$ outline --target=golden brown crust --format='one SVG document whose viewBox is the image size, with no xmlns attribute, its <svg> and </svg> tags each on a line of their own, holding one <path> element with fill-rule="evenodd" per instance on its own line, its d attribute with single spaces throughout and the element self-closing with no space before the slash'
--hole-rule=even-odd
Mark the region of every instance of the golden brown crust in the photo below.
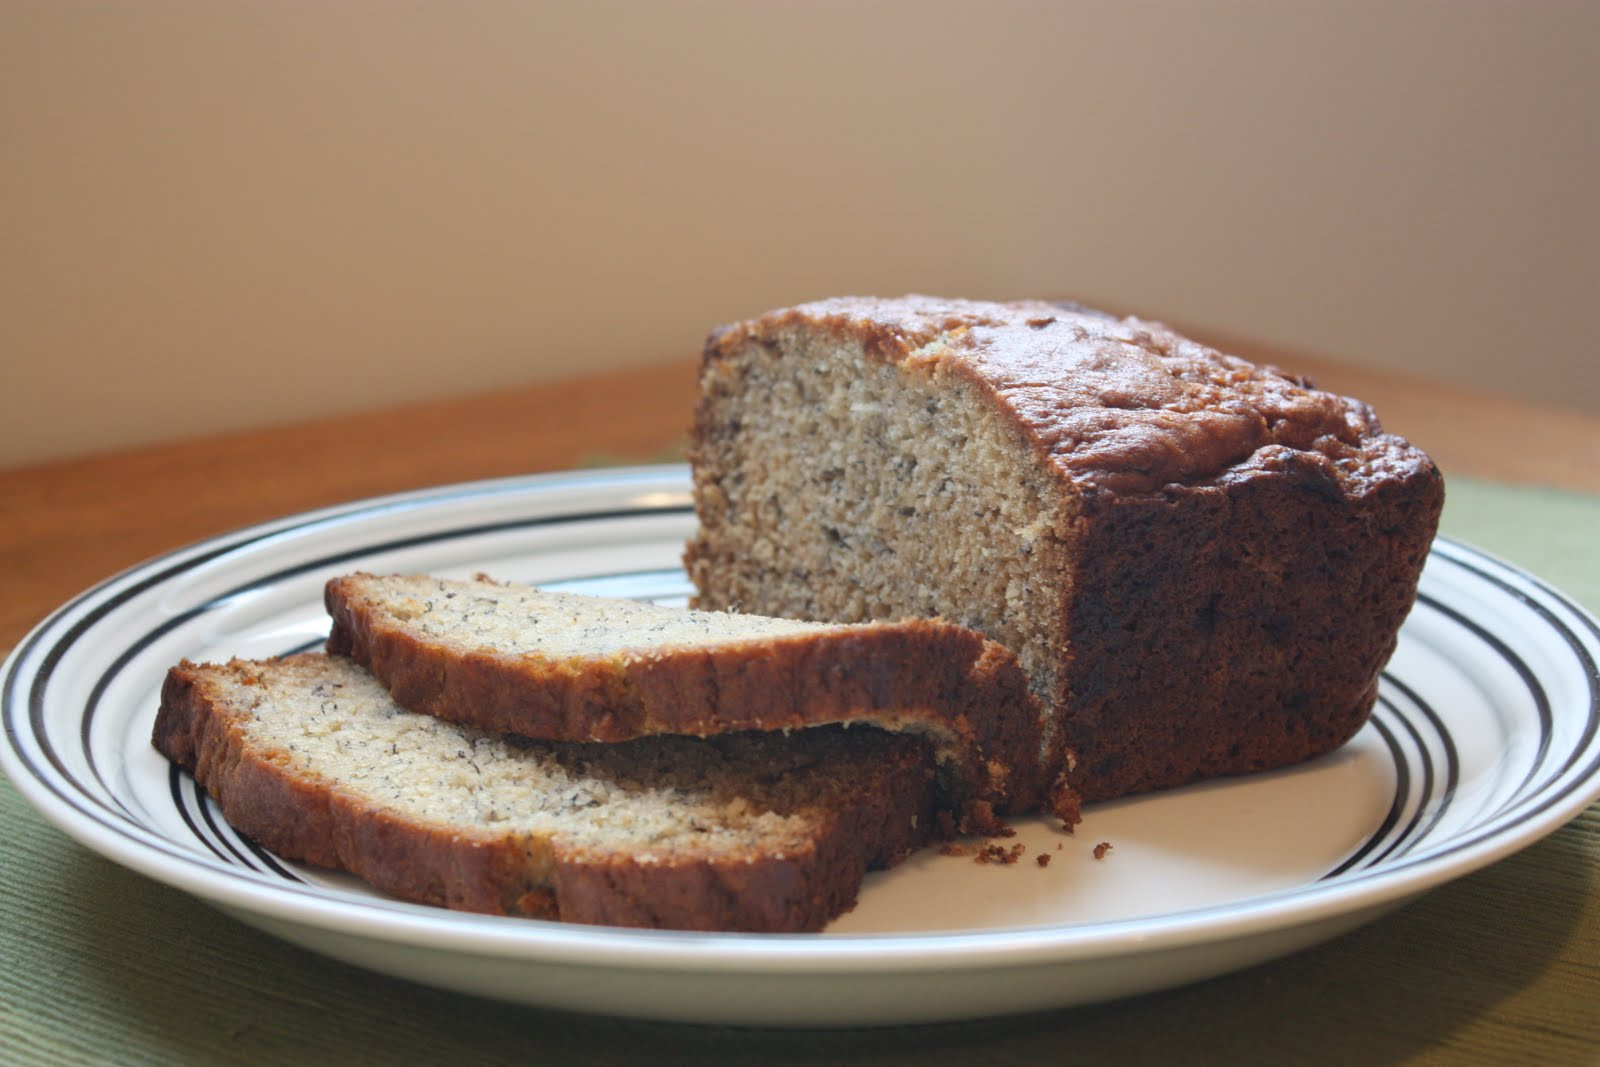
<svg viewBox="0 0 1600 1067">
<path fill-rule="evenodd" d="M 424 824 L 394 816 L 340 786 L 309 773 L 292 753 L 253 741 L 249 731 L 250 711 L 224 692 L 223 680 L 249 682 L 253 673 L 272 666 L 237 661 L 225 666 L 182 663 L 168 673 L 153 734 L 154 747 L 195 776 L 237 830 L 284 857 L 351 872 L 382 890 L 412 901 L 492 914 L 517 914 L 587 923 L 707 930 L 790 932 L 816 930 L 852 905 L 866 869 L 895 863 L 926 840 L 931 820 L 931 772 L 926 747 L 909 738 L 851 739 L 872 749 L 873 760 L 851 762 L 860 780 L 841 784 L 824 803 L 832 805 L 807 848 L 758 849 L 738 856 L 647 861 L 606 847 L 524 833 L 496 834 L 461 826 Z"/>
<path fill-rule="evenodd" d="M 488 730 L 541 739 L 611 742 L 662 734 L 703 736 L 742 730 L 790 730 L 832 723 L 861 723 L 928 736 L 940 758 L 942 802 L 955 809 L 963 832 L 983 832 L 997 815 L 1036 810 L 1043 798 L 1040 758 L 1040 708 L 1013 653 L 971 631 L 937 620 L 915 619 L 744 640 L 642 647 L 615 654 L 552 657 L 533 653 L 467 650 L 429 638 L 390 611 L 380 576 L 350 575 L 329 580 L 324 596 L 333 625 L 326 648 L 367 666 L 403 707 Z M 1061 788 L 1052 791 L 1059 811 L 1076 810 L 1061 804 Z"/>
</svg>

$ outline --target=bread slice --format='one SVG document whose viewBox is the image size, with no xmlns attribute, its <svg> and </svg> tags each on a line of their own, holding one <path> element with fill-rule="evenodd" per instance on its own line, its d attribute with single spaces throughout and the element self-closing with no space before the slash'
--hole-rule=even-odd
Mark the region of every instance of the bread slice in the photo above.
<svg viewBox="0 0 1600 1067">
<path fill-rule="evenodd" d="M 1040 708 L 1013 653 L 967 629 L 937 620 L 832 625 L 720 612 L 697 612 L 628 600 L 546 592 L 530 586 L 427 577 L 357 574 L 330 580 L 325 602 L 334 621 L 327 650 L 354 658 L 374 673 L 402 706 L 493 731 L 544 739 L 609 742 L 662 734 L 705 736 L 742 730 L 783 731 L 831 723 L 856 723 L 927 736 L 938 757 L 940 802 L 963 831 L 993 830 L 997 814 L 1036 810 L 1047 788 L 1041 769 Z M 1077 817 L 1075 798 L 1064 786 L 1053 791 L 1052 808 L 1070 825 Z"/>
<path fill-rule="evenodd" d="M 704 740 L 668 736 L 618 744 L 524 742 L 403 710 L 369 674 L 347 659 L 308 652 L 279 660 L 174 667 L 166 678 L 153 737 L 156 749 L 194 774 L 236 829 L 284 857 L 351 872 L 397 897 L 464 910 L 627 926 L 740 931 L 814 931 L 853 904 L 866 869 L 894 863 L 929 838 L 933 763 L 924 741 L 865 728 L 831 727 L 785 734 L 732 734 Z"/>
</svg>

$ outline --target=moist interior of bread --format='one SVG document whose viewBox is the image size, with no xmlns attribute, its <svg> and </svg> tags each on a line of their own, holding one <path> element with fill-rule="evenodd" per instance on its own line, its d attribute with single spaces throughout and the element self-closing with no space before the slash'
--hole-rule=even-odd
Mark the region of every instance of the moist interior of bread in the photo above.
<svg viewBox="0 0 1600 1067">
<path fill-rule="evenodd" d="M 751 342 L 737 355 L 708 365 L 717 423 L 700 427 L 702 539 L 690 552 L 715 557 L 719 573 L 712 603 L 702 594 L 695 606 L 737 609 L 746 595 L 766 613 L 811 619 L 853 621 L 908 615 L 936 616 L 980 631 L 1016 652 L 1040 698 L 1052 700 L 1066 652 L 1062 612 L 1070 597 L 1069 518 L 1077 504 L 1037 469 L 1014 459 L 1033 447 L 962 379 L 934 358 L 947 342 L 938 339 L 896 365 L 868 356 L 857 343 L 787 331 L 768 343 Z M 734 492 L 725 494 L 706 474 L 714 471 Z M 903 555 L 895 546 L 918 546 L 918 551 Z"/>
<path fill-rule="evenodd" d="M 231 700 L 249 710 L 248 734 L 257 751 L 288 753 L 294 769 L 390 814 L 472 835 L 536 834 L 573 847 L 626 851 L 642 862 L 689 852 L 705 855 L 806 847 L 835 783 L 852 780 L 851 768 L 866 767 L 886 743 L 904 743 L 868 728 L 823 727 L 790 735 L 742 734 L 707 740 L 667 737 L 615 744 L 523 742 L 400 709 L 374 679 L 349 662 L 333 659 L 316 668 L 292 662 L 232 681 Z"/>
<path fill-rule="evenodd" d="M 830 627 L 789 619 L 709 611 L 694 611 L 619 598 L 605 598 L 544 591 L 531 586 L 454 581 L 423 576 L 399 576 L 382 579 L 386 591 L 401 590 L 405 599 L 384 599 L 384 610 L 442 644 L 482 646 L 504 654 L 534 651 L 552 657 L 601 657 L 633 649 L 688 644 L 727 643 L 823 631 Z"/>
</svg>

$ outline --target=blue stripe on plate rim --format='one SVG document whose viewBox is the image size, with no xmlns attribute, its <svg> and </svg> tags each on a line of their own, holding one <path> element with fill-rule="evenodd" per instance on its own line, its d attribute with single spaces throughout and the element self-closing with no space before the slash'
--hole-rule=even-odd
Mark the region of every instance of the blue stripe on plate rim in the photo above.
<svg viewBox="0 0 1600 1067">
<path fill-rule="evenodd" d="M 1441 597 L 1422 592 L 1417 609 L 1436 613 L 1506 662 L 1526 687 L 1539 721 L 1536 753 L 1523 778 L 1493 814 L 1446 841 L 1429 843 L 1430 832 L 1446 814 L 1460 771 L 1454 744 L 1439 714 L 1403 680 L 1386 671 L 1372 723 L 1396 763 L 1396 792 L 1382 824 L 1355 851 L 1314 883 L 1249 899 L 1163 915 L 1082 924 L 919 934 L 856 934 L 816 940 L 805 935 L 692 934 L 670 931 L 623 931 L 447 912 L 383 898 L 356 898 L 304 882 L 277 858 L 232 831 L 189 776 L 173 771 L 169 784 L 174 806 L 211 859 L 150 829 L 120 802 L 93 760 L 89 736 L 99 701 L 117 674 L 159 635 L 248 593 L 287 578 L 393 548 L 542 526 L 688 513 L 684 467 L 670 466 L 499 479 L 374 498 L 252 526 L 168 553 L 105 580 L 62 606 L 29 634 L 8 659 L 3 680 L 4 754 L 20 789 L 53 821 L 81 839 L 87 827 L 113 858 L 148 873 L 153 855 L 196 868 L 184 888 L 216 898 L 216 876 L 257 881 L 256 887 L 238 887 L 253 905 L 311 923 L 348 923 L 358 914 L 451 924 L 454 937 L 480 926 L 503 952 L 538 946 L 598 949 L 616 938 L 634 953 L 654 942 L 664 949 L 713 945 L 722 947 L 817 944 L 816 955 L 853 954 L 852 948 L 938 944 L 955 950 L 974 939 L 993 950 L 1026 943 L 1031 949 L 1158 930 L 1178 935 L 1221 920 L 1315 907 L 1330 893 L 1362 892 L 1360 907 L 1408 897 L 1524 845 L 1496 847 L 1507 826 L 1544 821 L 1543 833 L 1554 829 L 1600 795 L 1600 665 L 1600 624 L 1557 589 L 1474 548 L 1440 537 L 1432 550 L 1430 565 L 1447 565 L 1523 605 L 1560 637 L 1577 663 L 1587 691 L 1582 723 L 1557 766 L 1548 768 L 1556 709 L 1536 672 L 1509 643 Z M 635 497 L 627 506 L 576 506 L 493 522 L 434 529 L 320 556 L 244 582 L 164 620 L 120 652 L 95 682 L 83 710 L 78 736 L 95 782 L 81 782 L 53 747 L 45 723 L 47 690 L 61 657 L 115 607 L 209 561 L 272 538 L 358 520 L 440 509 L 452 503 L 503 495 L 537 497 L 552 490 Z M 609 595 L 628 588 L 642 599 L 671 599 L 687 588 L 683 577 L 659 569 L 564 579 L 560 585 L 576 588 L 604 581 Z M 44 764 L 34 759 L 24 738 L 39 748 Z M 386 932 L 404 934 L 406 921 Z M 636 500 L 654 490 L 657 500 Z"/>
</svg>

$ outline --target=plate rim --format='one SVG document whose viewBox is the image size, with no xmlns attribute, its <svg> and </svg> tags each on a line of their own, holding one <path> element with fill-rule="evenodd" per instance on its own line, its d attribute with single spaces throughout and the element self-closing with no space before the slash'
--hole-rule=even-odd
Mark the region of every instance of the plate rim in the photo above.
<svg viewBox="0 0 1600 1067">
<path fill-rule="evenodd" d="M 62 789 L 101 804 L 64 781 L 53 787 L 21 762 L 16 736 L 14 694 L 28 678 L 22 671 L 50 636 L 77 612 L 129 581 L 155 584 L 202 561 L 284 532 L 346 519 L 439 506 L 451 500 L 572 490 L 669 488 L 682 495 L 689 487 L 687 464 L 663 464 L 512 476 L 455 483 L 362 498 L 252 523 L 168 550 L 108 576 L 67 600 L 29 630 L 0 665 L 0 715 L 5 721 L 0 767 L 31 806 L 64 833 L 108 859 L 213 904 L 274 920 L 429 949 L 449 949 L 485 957 L 650 969 L 796 974 L 850 967 L 853 972 L 880 972 L 1061 963 L 1181 948 L 1391 907 L 1531 845 L 1566 823 L 1600 797 L 1600 756 L 1580 776 L 1558 775 L 1531 795 L 1542 798 L 1557 783 L 1568 787 L 1523 819 L 1419 858 L 1360 871 L 1332 883 L 1312 883 L 1249 898 L 1174 912 L 1112 920 L 934 932 L 806 934 L 748 934 L 610 928 L 455 912 L 399 901 L 341 897 L 316 888 L 297 893 L 291 886 L 184 851 L 166 836 L 125 816 L 120 828 L 56 795 Z M 1555 629 L 1563 626 L 1540 600 L 1554 602 L 1598 640 L 1600 624 L 1587 609 L 1544 580 L 1488 552 L 1441 534 L 1431 551 L 1479 580 L 1488 580 L 1533 608 Z M 1590 716 L 1600 715 L 1600 667 L 1570 636 L 1566 641 L 1589 665 Z"/>
</svg>

